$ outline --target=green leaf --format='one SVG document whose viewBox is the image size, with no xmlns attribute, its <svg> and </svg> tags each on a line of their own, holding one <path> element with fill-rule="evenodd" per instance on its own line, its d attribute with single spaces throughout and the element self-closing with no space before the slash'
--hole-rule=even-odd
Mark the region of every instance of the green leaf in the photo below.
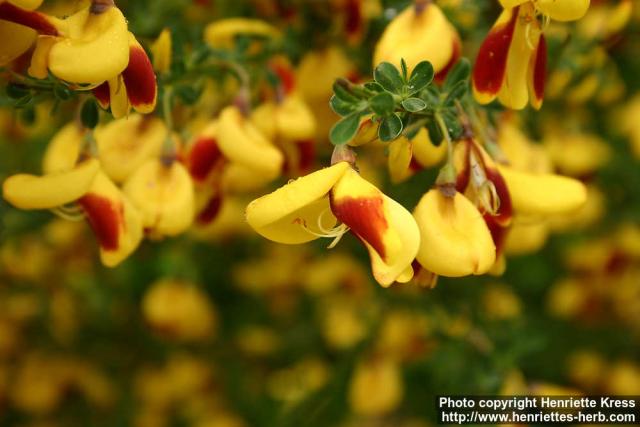
<svg viewBox="0 0 640 427">
<path fill-rule="evenodd" d="M 378 115 L 382 116 L 386 116 L 394 112 L 395 108 L 395 102 L 393 97 L 389 92 L 384 92 L 376 95 L 372 97 L 369 101 L 369 105 L 372 111 Z"/>
<path fill-rule="evenodd" d="M 364 88 L 372 92 L 379 93 L 384 92 L 384 88 L 379 84 L 373 81 L 369 82 L 364 83 Z"/>
<path fill-rule="evenodd" d="M 432 120 L 427 123 L 426 127 L 428 131 L 430 139 L 434 146 L 438 146 L 443 142 L 444 136 L 438 124 L 435 120 Z"/>
<path fill-rule="evenodd" d="M 27 87 L 13 83 L 10 83 L 6 88 L 6 93 L 8 97 L 15 100 L 20 99 L 30 94 L 30 91 Z"/>
<path fill-rule="evenodd" d="M 16 101 L 14 105 L 15 108 L 22 108 L 30 104 L 33 99 L 33 95 L 30 93 L 26 93 L 28 94 L 24 96 Z"/>
<path fill-rule="evenodd" d="M 402 105 L 405 109 L 406 110 L 410 112 L 417 112 L 425 109 L 427 106 L 426 102 L 419 98 L 411 97 L 413 98 L 408 98 L 402 101 Z"/>
<path fill-rule="evenodd" d="M 409 94 L 413 94 L 420 91 L 432 82 L 434 75 L 434 71 L 433 67 L 431 63 L 427 61 L 422 61 L 416 65 L 411 74 L 411 76 L 408 82 L 407 87 Z"/>
<path fill-rule="evenodd" d="M 461 58 L 457 63 L 452 70 L 450 70 L 443 86 L 444 90 L 448 92 L 459 82 L 463 80 L 468 80 L 470 76 L 471 70 L 471 66 L 469 61 L 465 58 Z"/>
<path fill-rule="evenodd" d="M 360 112 L 355 112 L 335 123 L 330 132 L 329 136 L 333 145 L 344 145 L 354 137 L 358 130 L 360 122 Z"/>
<path fill-rule="evenodd" d="M 395 139 L 399 136 L 402 131 L 403 127 L 402 121 L 397 113 L 390 115 L 383 118 L 378 129 L 378 135 L 381 141 L 385 142 L 390 141 Z"/>
<path fill-rule="evenodd" d="M 96 103 L 93 99 L 89 99 L 83 104 L 80 115 L 83 126 L 89 129 L 93 129 L 97 126 L 99 118 L 99 114 L 98 109 Z"/>
<path fill-rule="evenodd" d="M 356 102 L 360 99 L 351 91 L 351 83 L 345 79 L 341 78 L 336 80 L 333 84 L 333 91 L 336 97 L 346 102 L 351 103 Z"/>
<path fill-rule="evenodd" d="M 408 75 L 408 71 L 407 67 L 406 62 L 403 57 L 402 59 L 401 57 L 401 66 L 402 76 L 404 81 L 407 81 Z"/>
<path fill-rule="evenodd" d="M 389 62 L 382 62 L 374 69 L 374 80 L 378 83 L 387 91 L 397 94 L 401 92 L 404 82 L 397 68 Z"/>
<path fill-rule="evenodd" d="M 58 84 L 53 87 L 53 91 L 54 95 L 57 99 L 64 100 L 68 100 L 72 95 L 71 91 L 65 86 L 63 85 Z"/>
<path fill-rule="evenodd" d="M 337 114 L 344 117 L 352 113 L 357 110 L 357 104 L 350 103 L 343 100 L 334 95 L 330 98 L 330 106 L 333 111 Z"/>
<path fill-rule="evenodd" d="M 192 105 L 196 103 L 199 98 L 201 94 L 201 90 L 192 86 L 183 85 L 185 86 L 180 86 L 176 88 L 175 92 L 178 97 L 187 105 Z"/>
<path fill-rule="evenodd" d="M 468 80 L 461 80 L 452 87 L 447 96 L 444 102 L 444 105 L 450 106 L 455 104 L 455 101 L 463 98 L 467 94 L 469 86 Z"/>
<path fill-rule="evenodd" d="M 464 130 L 463 126 L 458 119 L 456 113 L 453 111 L 446 111 L 442 116 L 444 121 L 450 137 L 452 140 L 456 140 L 462 137 Z"/>
</svg>

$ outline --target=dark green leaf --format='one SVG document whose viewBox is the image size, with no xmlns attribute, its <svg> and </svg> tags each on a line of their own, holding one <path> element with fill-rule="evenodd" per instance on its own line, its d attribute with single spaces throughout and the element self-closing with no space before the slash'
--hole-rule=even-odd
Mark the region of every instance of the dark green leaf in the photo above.
<svg viewBox="0 0 640 427">
<path fill-rule="evenodd" d="M 28 88 L 24 86 L 16 84 L 10 83 L 6 88 L 6 92 L 8 97 L 12 99 L 20 99 L 30 94 L 30 92 Z"/>
<path fill-rule="evenodd" d="M 89 129 L 93 129 L 98 125 L 99 114 L 98 109 L 96 103 L 93 99 L 88 99 L 83 105 L 81 111 L 81 115 L 80 115 L 83 126 Z"/>
<path fill-rule="evenodd" d="M 444 136 L 438 124 L 435 120 L 432 120 L 427 123 L 426 127 L 428 131 L 430 140 L 436 146 L 438 146 L 443 142 Z"/>
<path fill-rule="evenodd" d="M 33 98 L 32 94 L 28 93 L 28 94 L 17 100 L 14 105 L 15 108 L 21 108 L 26 106 L 32 102 Z"/>
<path fill-rule="evenodd" d="M 357 104 L 345 102 L 336 96 L 334 94 L 330 100 L 330 106 L 333 111 L 337 114 L 341 116 L 346 116 L 352 113 L 357 110 Z"/>
<path fill-rule="evenodd" d="M 431 63 L 427 61 L 422 61 L 416 65 L 411 74 L 411 76 L 408 82 L 407 87 L 409 94 L 413 94 L 418 92 L 424 88 L 432 82 L 434 75 L 434 71 L 433 67 Z"/>
<path fill-rule="evenodd" d="M 408 71 L 407 67 L 406 62 L 403 57 L 402 59 L 401 57 L 401 66 L 402 76 L 404 81 L 407 81 L 408 75 Z"/>
<path fill-rule="evenodd" d="M 354 137 L 358 130 L 360 121 L 360 113 L 355 112 L 335 123 L 329 134 L 332 144 L 337 145 L 341 145 L 345 144 Z"/>
<path fill-rule="evenodd" d="M 455 101 L 463 98 L 467 94 L 468 90 L 469 84 L 468 80 L 461 80 L 453 86 L 447 95 L 447 97 L 444 102 L 444 105 L 450 106 L 455 105 Z"/>
<path fill-rule="evenodd" d="M 443 87 L 447 92 L 451 90 L 457 83 L 463 80 L 468 80 L 470 76 L 471 68 L 469 61 L 465 58 L 461 58 L 454 67 L 454 68 L 450 70 L 448 74 Z"/>
<path fill-rule="evenodd" d="M 381 141 L 385 141 L 384 142 L 393 140 L 399 136 L 402 131 L 403 127 L 403 123 L 398 114 L 392 114 L 382 119 L 380 125 L 378 129 L 378 135 Z"/>
<path fill-rule="evenodd" d="M 394 112 L 395 108 L 395 102 L 392 95 L 387 92 L 383 92 L 376 95 L 369 100 L 369 105 L 372 111 L 377 114 L 381 116 L 386 116 Z"/>
<path fill-rule="evenodd" d="M 400 93 L 404 84 L 402 77 L 395 66 L 388 62 L 382 62 L 374 69 L 374 80 L 378 83 L 386 90 L 393 93 Z"/>
<path fill-rule="evenodd" d="M 67 100 L 71 97 L 72 93 L 71 92 L 66 86 L 62 85 L 54 85 L 53 90 L 54 96 L 58 99 L 63 100 Z"/>
<path fill-rule="evenodd" d="M 352 83 L 351 83 L 345 79 L 341 78 L 335 81 L 333 85 L 333 91 L 335 96 L 346 102 L 357 102 L 359 99 L 351 90 Z"/>
<path fill-rule="evenodd" d="M 449 135 L 452 140 L 457 140 L 463 135 L 464 129 L 462 125 L 458 119 L 456 113 L 453 111 L 446 111 L 442 116 L 448 131 Z"/>
<path fill-rule="evenodd" d="M 402 101 L 402 105 L 405 109 L 406 110 L 410 112 L 417 112 L 425 109 L 427 106 L 426 102 L 419 98 L 408 98 Z"/>
<path fill-rule="evenodd" d="M 369 82 L 364 83 L 364 87 L 368 90 L 373 92 L 378 93 L 384 92 L 384 88 L 379 84 L 373 81 Z"/>
<path fill-rule="evenodd" d="M 201 94 L 201 90 L 192 86 L 180 86 L 176 88 L 175 92 L 178 97 L 187 105 L 193 105 L 199 98 Z"/>
</svg>

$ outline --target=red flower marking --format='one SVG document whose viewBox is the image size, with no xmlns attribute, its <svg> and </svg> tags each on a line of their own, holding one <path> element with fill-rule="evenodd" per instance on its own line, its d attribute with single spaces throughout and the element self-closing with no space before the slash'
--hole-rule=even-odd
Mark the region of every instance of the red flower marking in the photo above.
<svg viewBox="0 0 640 427">
<path fill-rule="evenodd" d="M 363 22 L 359 0 L 347 0 L 344 7 L 345 17 L 345 30 L 346 34 L 352 37 L 358 36 L 362 29 L 362 22 Z"/>
<path fill-rule="evenodd" d="M 488 180 L 494 184 L 500 203 L 497 213 L 493 217 L 496 222 L 504 226 L 508 225 L 512 217 L 513 211 L 509 190 L 504 179 L 497 169 L 486 168 L 485 172 Z"/>
<path fill-rule="evenodd" d="M 496 255 L 498 256 L 501 254 L 504 247 L 504 243 L 508 233 L 509 227 L 501 225 L 497 220 L 496 222 L 496 217 L 486 213 L 482 216 L 490 232 L 493 241 L 496 248 Z"/>
<path fill-rule="evenodd" d="M 375 250 L 382 259 L 385 259 L 385 249 L 383 239 L 383 234 L 388 228 L 388 224 L 383 212 L 383 202 L 382 195 L 378 197 L 367 198 L 361 197 L 357 198 L 349 197 L 344 197 L 337 201 L 331 196 L 331 208 L 333 213 L 342 223 L 346 224 L 357 237 L 366 242 Z"/>
<path fill-rule="evenodd" d="M 292 93 L 295 89 L 296 83 L 295 79 L 295 75 L 291 67 L 287 64 L 282 63 L 275 60 L 270 66 L 273 72 L 276 74 L 280 81 L 280 85 L 281 85 L 285 95 Z"/>
<path fill-rule="evenodd" d="M 108 82 L 105 81 L 101 84 L 93 89 L 92 91 L 98 103 L 103 109 L 107 109 L 110 104 L 110 92 Z"/>
<path fill-rule="evenodd" d="M 298 141 L 296 144 L 298 148 L 300 156 L 299 164 L 300 174 L 306 174 L 311 172 L 311 169 L 314 163 L 316 152 L 316 144 L 314 140 L 309 139 L 309 140 Z"/>
<path fill-rule="evenodd" d="M 202 137 L 197 140 L 189 152 L 187 162 L 189 171 L 192 177 L 197 181 L 201 182 L 205 180 L 213 169 L 218 161 L 222 159 L 221 153 L 218 147 L 217 142 L 214 138 L 206 137 Z"/>
<path fill-rule="evenodd" d="M 38 12 L 25 10 L 10 3 L 5 1 L 6 2 L 0 2 L 0 19 L 8 21 L 28 27 L 36 30 L 39 34 L 44 35 L 56 36 L 59 34 L 57 28 L 48 20 L 46 16 Z"/>
<path fill-rule="evenodd" d="M 533 84 L 534 94 L 537 100 L 542 101 L 544 94 L 544 92 L 546 73 L 547 53 L 546 38 L 541 34 L 537 48 L 533 60 L 534 58 L 533 79 Z"/>
<path fill-rule="evenodd" d="M 469 184 L 470 176 L 470 160 L 469 162 L 470 146 L 474 143 L 468 139 L 463 142 L 464 144 L 463 164 L 462 169 L 458 171 L 456 179 L 456 190 L 461 193 L 464 193 Z"/>
<path fill-rule="evenodd" d="M 442 84 L 445 80 L 447 75 L 452 68 L 456 65 L 458 61 L 461 56 L 461 44 L 460 39 L 456 37 L 453 42 L 453 48 L 452 55 L 449 61 L 445 66 L 445 67 L 435 74 L 434 79 L 438 84 Z"/>
<path fill-rule="evenodd" d="M 90 225 L 93 230 L 100 245 L 104 250 L 113 251 L 118 249 L 120 224 L 124 224 L 123 215 L 123 207 L 121 203 L 116 203 L 104 197 L 94 194 L 89 193 L 81 198 L 79 202 L 86 214 Z"/>
<path fill-rule="evenodd" d="M 507 24 L 492 28 L 480 47 L 474 67 L 472 77 L 474 86 L 477 92 L 495 94 L 500 90 L 505 76 L 508 54 L 518 16 L 519 6 L 510 11 L 511 17 Z"/>
<path fill-rule="evenodd" d="M 156 77 L 151 63 L 145 51 L 139 46 L 130 46 L 130 53 L 129 62 L 122 74 L 127 91 L 128 98 L 133 107 L 155 105 L 157 93 Z"/>
<path fill-rule="evenodd" d="M 222 206 L 222 202 L 223 200 L 220 194 L 216 193 L 209 200 L 205 206 L 198 214 L 196 219 L 199 224 L 205 225 L 211 223 L 218 215 Z"/>
<path fill-rule="evenodd" d="M 409 168 L 410 170 L 415 172 L 419 171 L 423 169 L 423 166 L 418 162 L 414 156 L 412 156 L 409 166 Z"/>
</svg>

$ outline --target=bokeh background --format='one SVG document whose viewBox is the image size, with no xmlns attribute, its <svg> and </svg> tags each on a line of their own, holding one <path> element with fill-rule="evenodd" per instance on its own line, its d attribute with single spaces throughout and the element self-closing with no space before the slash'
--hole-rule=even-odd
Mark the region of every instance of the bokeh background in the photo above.
<svg viewBox="0 0 640 427">
<path fill-rule="evenodd" d="M 243 220 L 244 205 L 268 189 L 227 199 L 214 225 L 174 238 L 148 242 L 116 269 L 101 267 L 94 238 L 85 222 L 65 221 L 48 212 L 22 212 L 0 202 L 0 426 L 137 426 L 141 427 L 340 426 L 427 426 L 435 423 L 436 394 L 640 394 L 640 78 L 640 13 L 635 2 L 592 0 L 590 13 L 578 23 L 549 27 L 550 58 L 547 93 L 542 110 L 503 114 L 491 105 L 499 140 L 535 142 L 559 172 L 581 179 L 589 186 L 589 202 L 580 212 L 543 222 L 518 221 L 507 245 L 507 268 L 504 275 L 439 280 L 434 289 L 408 284 L 382 288 L 371 278 L 366 251 L 353 236 L 346 236 L 337 248 L 327 251 L 325 240 L 294 248 L 270 243 L 251 231 Z M 373 46 L 389 20 L 410 2 L 398 0 L 160 0 L 118 1 L 133 31 L 148 47 L 164 27 L 172 30 L 175 63 L 202 40 L 202 29 L 211 22 L 229 16 L 258 17 L 274 24 L 286 34 L 278 52 L 264 51 L 264 59 L 283 54 L 297 67 L 297 85 L 318 118 L 317 165 L 325 164 L 332 148 L 325 135 L 336 118 L 327 107 L 335 77 L 370 78 Z M 16 110 L 3 90 L 0 101 L 0 178 L 21 171 L 37 172 L 48 141 L 73 114 L 73 105 L 60 104 L 51 115 L 52 102 L 32 103 Z M 497 0 L 439 0 L 439 4 L 462 35 L 465 55 L 473 62 L 477 48 L 500 11 Z M 362 172 L 410 209 L 434 181 L 437 170 L 421 171 L 402 184 L 390 186 L 381 149 L 361 154 Z M 184 108 L 216 108 L 228 101 L 224 94 L 209 99 L 198 79 L 184 83 Z M 615 20 L 622 3 L 633 3 L 633 9 L 620 24 Z M 77 7 L 78 2 L 46 1 L 46 8 Z M 361 21 L 355 35 L 348 30 L 355 9 Z M 250 73 L 258 73 L 261 59 L 247 66 Z"/>
</svg>

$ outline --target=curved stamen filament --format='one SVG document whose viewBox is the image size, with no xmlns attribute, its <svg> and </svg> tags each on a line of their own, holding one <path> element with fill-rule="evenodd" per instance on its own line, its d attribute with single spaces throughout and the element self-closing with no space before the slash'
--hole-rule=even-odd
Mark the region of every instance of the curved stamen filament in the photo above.
<svg viewBox="0 0 640 427">
<path fill-rule="evenodd" d="M 326 229 L 322 224 L 322 220 L 330 208 L 326 208 L 326 209 L 322 211 L 318 217 L 316 226 L 320 233 L 314 231 L 309 228 L 304 221 L 297 221 L 299 225 L 303 228 L 309 233 L 315 236 L 322 238 L 332 238 L 333 240 L 327 248 L 331 249 L 336 246 L 344 234 L 348 232 L 351 229 L 345 224 L 341 224 L 331 229 Z"/>
<path fill-rule="evenodd" d="M 59 206 L 55 208 L 51 209 L 51 212 L 62 218 L 66 220 L 78 222 L 84 220 L 85 216 L 83 209 L 78 205 L 74 203 L 74 204 Z"/>
</svg>

